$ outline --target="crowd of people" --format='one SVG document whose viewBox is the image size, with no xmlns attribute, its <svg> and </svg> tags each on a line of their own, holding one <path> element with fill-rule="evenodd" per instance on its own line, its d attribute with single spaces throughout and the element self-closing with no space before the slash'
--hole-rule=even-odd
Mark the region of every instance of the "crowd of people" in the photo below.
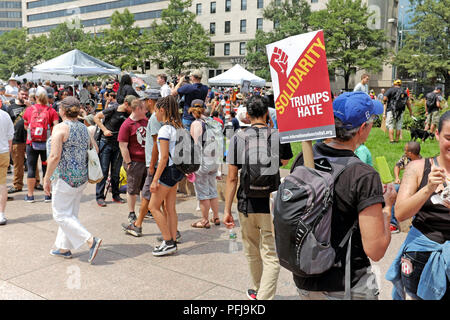
<svg viewBox="0 0 450 320">
<path fill-rule="evenodd" d="M 165 73 L 157 76 L 160 90 L 136 86 L 129 75 L 101 84 L 84 83 L 81 88 L 61 87 L 49 81 L 37 84 L 27 82 L 19 85 L 13 78 L 3 92 L 0 87 L 2 106 L 0 113 L 0 225 L 6 225 L 5 207 L 8 194 L 23 191 L 23 171 L 27 170 L 27 193 L 23 199 L 31 204 L 35 201 L 34 190 L 40 188 L 45 191 L 44 201 L 52 203 L 53 216 L 59 228 L 51 255 L 70 258 L 75 250 L 86 244 L 89 249 L 89 262 L 93 263 L 103 240 L 91 234 L 78 220 L 81 195 L 88 182 L 88 150 L 93 148 L 98 152 L 103 178 L 96 185 L 96 202 L 101 207 L 107 207 L 106 198 L 109 191 L 115 203 L 128 205 L 127 221 L 122 224 L 124 231 L 136 237 L 143 235 L 143 219 L 153 218 L 161 233 L 152 252 L 154 256 L 165 256 L 177 252 L 181 240 L 177 212 L 177 190 L 181 182 L 187 179 L 193 183 L 202 217 L 190 227 L 210 229 L 211 224 L 233 228 L 232 202 L 236 195 L 244 251 L 249 264 L 252 286 L 247 292 L 248 299 L 268 300 L 275 297 L 280 265 L 276 250 L 270 203 L 271 193 L 277 190 L 280 183 L 279 169 L 294 157 L 290 144 L 280 144 L 272 91 L 256 88 L 247 93 L 240 92 L 239 88 L 210 88 L 202 83 L 202 71 L 194 70 L 187 76 L 179 76 L 176 83 L 170 83 Z M 376 170 L 364 160 L 343 170 L 334 186 L 331 246 L 338 248 L 348 229 L 356 224 L 351 243 L 352 255 L 348 262 L 340 253 L 333 268 L 319 276 L 307 277 L 293 274 L 301 299 L 344 299 L 346 263 L 351 263 L 352 299 L 377 299 L 378 290 L 367 290 L 367 278 L 371 275 L 369 258 L 377 262 L 384 256 L 397 223 L 414 216 L 413 225 L 403 246 L 386 277 L 395 284 L 395 298 L 405 298 L 405 293 L 415 299 L 448 299 L 450 295 L 448 275 L 448 241 L 450 237 L 450 200 L 445 196 L 450 175 L 450 112 L 438 115 L 433 107 L 441 108 L 437 97 L 427 108 L 429 130 L 434 130 L 441 154 L 431 159 L 423 159 L 420 155 L 420 144 L 411 142 L 405 146 L 405 156 L 396 164 L 394 184 L 383 186 Z M 334 97 L 333 106 L 337 137 L 316 143 L 318 152 L 332 159 L 367 154 L 362 148 L 369 135 L 375 118 L 381 115 L 385 117 L 391 143 L 398 142 L 402 123 L 401 116 L 406 108 L 412 113 L 408 97 L 399 80 L 378 99 L 368 91 L 368 75 L 364 75 L 354 92 L 347 92 Z M 179 137 L 187 134 L 200 151 L 200 163 L 195 172 L 184 172 L 179 165 Z M 275 169 L 271 174 L 254 174 L 265 165 L 259 161 L 250 163 L 246 153 L 255 146 L 266 153 Z M 227 165 L 225 210 L 220 220 L 217 181 L 222 179 L 222 161 Z M 6 175 L 11 162 L 14 168 L 13 185 L 6 189 Z M 121 170 L 126 173 L 126 200 L 121 195 Z M 291 172 L 304 163 L 301 153 L 295 160 Z M 140 208 L 136 211 L 137 197 L 140 196 Z M 228 139 L 230 147 L 221 149 Z M 400 181 L 399 172 L 404 169 L 405 173 Z M 437 87 L 434 92 L 437 96 L 442 90 Z M 410 276 L 415 269 L 416 277 Z"/>
</svg>

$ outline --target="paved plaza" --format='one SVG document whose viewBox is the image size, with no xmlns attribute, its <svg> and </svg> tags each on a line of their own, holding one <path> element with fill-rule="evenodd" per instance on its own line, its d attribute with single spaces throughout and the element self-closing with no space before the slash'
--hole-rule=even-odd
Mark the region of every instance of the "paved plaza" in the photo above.
<svg viewBox="0 0 450 320">
<path fill-rule="evenodd" d="M 44 203 L 44 194 L 41 190 L 35 193 L 36 203 L 24 202 L 25 191 L 13 194 L 14 200 L 7 203 L 6 215 L 9 223 L 0 227 L 0 300 L 30 299 L 65 300 L 108 300 L 112 299 L 125 300 L 246 300 L 246 291 L 250 285 L 250 278 L 246 259 L 243 253 L 239 230 L 239 253 L 228 253 L 227 230 L 223 224 L 216 226 L 212 224 L 210 229 L 194 229 L 189 225 L 200 218 L 195 197 L 178 194 L 177 210 L 179 217 L 179 229 L 183 238 L 176 255 L 165 257 L 153 257 L 152 251 L 157 242 L 159 231 L 154 220 L 144 220 L 142 237 L 138 238 L 125 234 L 120 225 L 127 221 L 128 211 L 127 204 L 114 204 L 109 193 L 106 208 L 97 206 L 95 199 L 95 185 L 88 185 L 82 198 L 79 218 L 83 225 L 94 235 L 104 240 L 93 266 L 88 263 L 88 249 L 86 245 L 73 252 L 73 258 L 67 260 L 51 256 L 49 252 L 56 238 L 57 226 L 52 217 L 51 203 Z M 391 283 L 384 279 L 385 273 L 406 235 L 406 233 L 393 234 L 391 244 L 384 258 L 374 266 L 381 285 L 381 299 L 391 300 Z M 290 273 L 281 267 L 276 296 L 276 300 L 298 300 L 297 293 Z M 224 203 L 220 202 L 220 216 L 222 220 Z M 237 222 L 236 204 L 233 204 L 233 215 Z M 8 175 L 8 185 L 11 185 L 12 175 Z"/>
</svg>

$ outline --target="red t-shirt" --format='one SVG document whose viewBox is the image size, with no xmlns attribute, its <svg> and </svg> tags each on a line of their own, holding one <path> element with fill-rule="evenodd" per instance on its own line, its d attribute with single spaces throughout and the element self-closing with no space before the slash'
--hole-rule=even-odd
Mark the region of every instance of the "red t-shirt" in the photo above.
<svg viewBox="0 0 450 320">
<path fill-rule="evenodd" d="M 32 114 L 34 108 L 38 108 L 39 110 L 43 110 L 44 108 L 48 108 L 49 118 L 50 129 L 52 130 L 55 121 L 59 122 L 59 117 L 57 113 L 53 108 L 38 104 L 36 104 L 32 106 L 27 108 L 23 116 L 24 121 L 24 125 L 28 127 Z M 31 145 L 31 140 L 29 140 L 29 136 L 27 133 L 27 139 L 26 144 Z M 46 137 L 49 138 L 51 137 Z"/>
<path fill-rule="evenodd" d="M 118 136 L 118 142 L 127 142 L 130 155 L 131 161 L 136 162 L 145 162 L 145 150 L 146 130 L 148 122 L 147 118 L 136 121 L 132 120 L 129 116 L 123 123 L 120 128 Z"/>
</svg>

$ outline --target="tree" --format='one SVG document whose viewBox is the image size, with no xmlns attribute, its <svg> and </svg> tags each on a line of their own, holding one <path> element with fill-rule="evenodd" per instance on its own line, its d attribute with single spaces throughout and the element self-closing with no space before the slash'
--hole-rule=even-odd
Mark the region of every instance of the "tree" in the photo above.
<svg viewBox="0 0 450 320">
<path fill-rule="evenodd" d="M 83 50 L 80 48 L 82 44 L 88 42 L 90 36 L 83 31 L 81 24 L 78 28 L 77 25 L 73 20 L 71 23 L 66 22 L 59 24 L 56 28 L 52 29 L 48 35 L 46 50 L 45 60 L 48 60 L 70 51 L 76 49 Z"/>
<path fill-rule="evenodd" d="M 140 28 L 134 25 L 135 23 L 134 15 L 126 8 L 123 13 L 115 11 L 111 17 L 111 21 L 110 28 L 104 30 L 103 28 L 104 36 L 100 38 L 103 42 L 105 61 L 115 66 L 119 67 L 123 70 L 132 69 L 132 67 L 141 64 L 142 66 L 142 62 L 138 61 L 136 57 L 139 57 L 140 48 L 138 39 L 140 35 Z"/>
<path fill-rule="evenodd" d="M 161 64 L 168 70 L 171 75 L 178 75 L 189 69 L 207 67 L 217 67 L 217 65 L 209 56 L 209 49 L 211 45 L 210 37 L 200 24 L 196 20 L 196 15 L 187 9 L 192 5 L 192 0 L 170 0 L 168 8 L 163 10 L 160 23 L 154 21 L 151 26 L 148 36 L 148 49 L 152 52 L 151 61 L 157 64 Z"/>
<path fill-rule="evenodd" d="M 294 35 L 301 34 L 309 31 L 309 20 L 311 13 L 311 9 L 307 1 L 303 0 L 297 1 L 286 0 L 283 2 L 275 0 L 265 8 L 263 13 L 264 21 L 269 21 L 274 24 L 275 28 L 269 32 L 265 32 L 261 30 L 257 30 L 255 38 L 247 43 L 247 53 L 246 58 L 248 62 L 250 69 L 255 70 L 256 75 L 270 81 L 270 72 L 268 59 L 266 53 L 266 45 Z"/>
<path fill-rule="evenodd" d="M 310 22 L 313 27 L 324 30 L 324 35 L 328 61 L 328 66 L 330 73 L 344 78 L 345 84 L 345 89 L 348 90 L 350 76 L 360 70 L 365 70 L 371 72 L 378 72 L 382 70 L 383 63 L 387 61 L 386 37 L 383 30 L 370 29 L 367 23 L 372 21 L 374 13 L 369 12 L 367 4 L 362 4 L 362 0 L 329 0 L 326 9 L 312 13 Z"/>
<path fill-rule="evenodd" d="M 447 97 L 450 86 L 450 58 L 449 54 L 450 42 L 450 0 L 410 0 L 411 5 L 414 9 L 414 15 L 409 28 L 415 31 L 407 35 L 403 46 L 395 57 L 394 64 L 400 68 L 405 69 L 408 75 L 415 77 L 419 74 L 423 74 L 428 83 L 436 84 L 438 78 L 444 79 Z"/>
<path fill-rule="evenodd" d="M 12 73 L 21 75 L 27 71 L 28 64 L 27 57 L 27 53 L 26 40 L 27 34 L 26 29 L 22 28 L 20 29 L 14 29 L 10 31 L 4 33 L 0 35 L 0 78 L 4 80 L 8 80 Z"/>
</svg>

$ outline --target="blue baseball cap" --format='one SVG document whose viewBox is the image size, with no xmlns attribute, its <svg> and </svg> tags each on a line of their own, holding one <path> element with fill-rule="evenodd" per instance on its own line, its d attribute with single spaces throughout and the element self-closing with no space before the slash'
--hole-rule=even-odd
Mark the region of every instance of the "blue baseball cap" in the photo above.
<svg viewBox="0 0 450 320">
<path fill-rule="evenodd" d="M 360 126 L 369 120 L 371 116 L 375 114 L 378 115 L 383 113 L 384 109 L 383 105 L 380 101 L 371 99 L 370 96 L 363 92 L 359 91 L 360 92 L 345 92 L 338 96 L 333 102 L 333 106 L 334 116 L 340 119 L 344 125 L 349 130 Z"/>
</svg>

